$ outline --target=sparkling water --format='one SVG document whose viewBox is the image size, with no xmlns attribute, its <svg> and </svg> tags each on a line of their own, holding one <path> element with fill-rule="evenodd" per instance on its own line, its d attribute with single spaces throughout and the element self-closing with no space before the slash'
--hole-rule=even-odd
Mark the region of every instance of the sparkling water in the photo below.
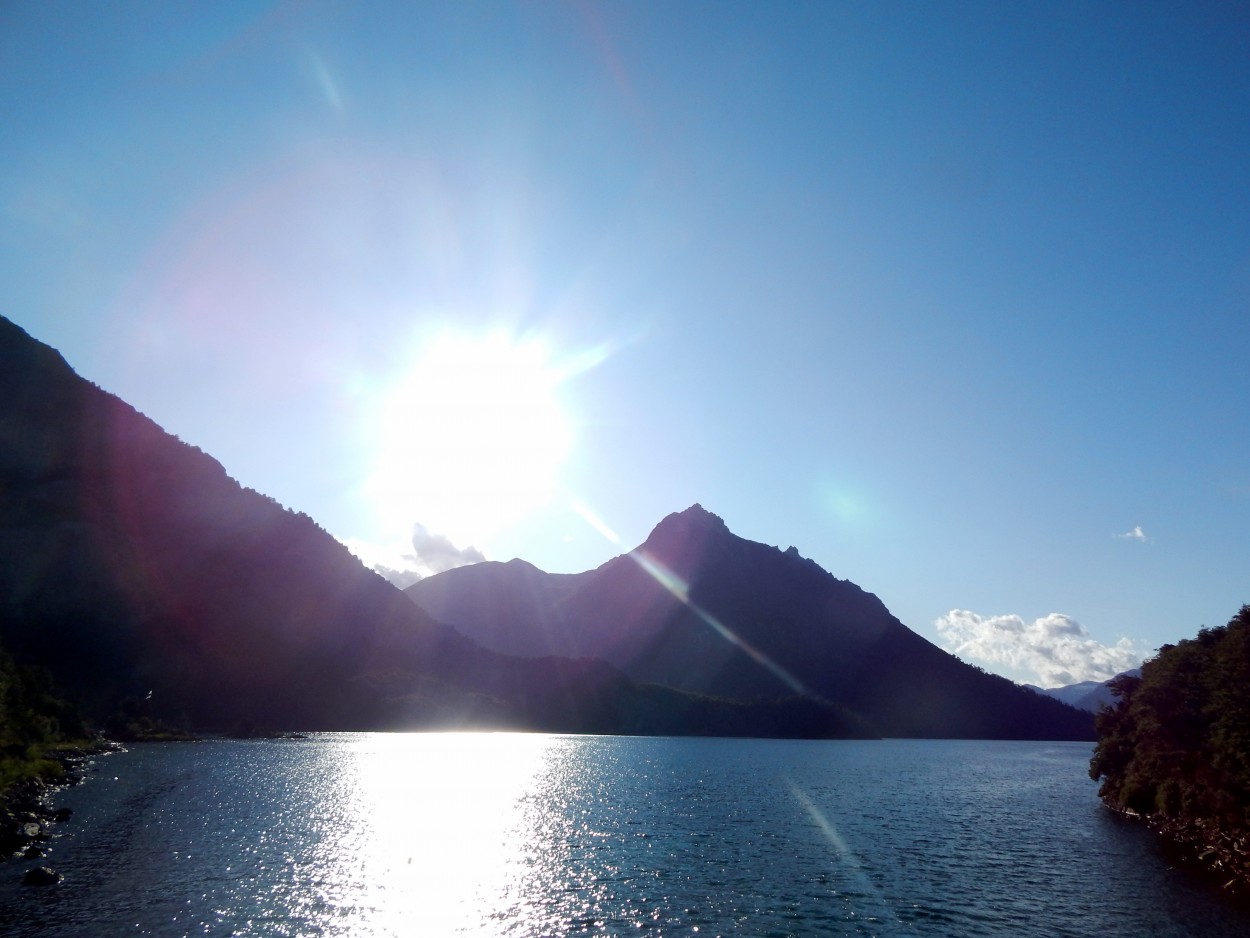
<svg viewBox="0 0 1250 938">
<path fill-rule="evenodd" d="M 928 741 L 801 741 L 469 734 L 330 734 L 295 740 L 145 744 L 99 759 L 87 782 L 57 798 L 76 813 L 56 830 L 47 859 L 0 863 L 0 935 L 377 936 L 635 934 L 689 935 L 1214 936 L 1250 935 L 1250 918 L 1209 884 L 1167 863 L 1149 833 L 1104 811 L 1086 774 L 1091 746 L 1079 743 Z M 66 875 L 56 887 L 23 887 L 21 872 L 42 863 Z"/>
</svg>

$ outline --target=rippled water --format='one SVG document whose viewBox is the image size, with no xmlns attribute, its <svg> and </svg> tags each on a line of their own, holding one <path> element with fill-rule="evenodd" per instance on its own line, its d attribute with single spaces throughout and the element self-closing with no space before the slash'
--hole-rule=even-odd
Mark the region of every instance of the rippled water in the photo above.
<svg viewBox="0 0 1250 938">
<path fill-rule="evenodd" d="M 57 830 L 47 862 L 66 875 L 61 886 L 39 889 L 19 885 L 23 860 L 0 865 L 0 932 L 10 935 L 557 935 L 590 933 L 716 935 L 1089 935 L 1218 936 L 1250 934 L 1250 919 L 1206 885 L 1165 863 L 1147 833 L 1102 811 L 1086 774 L 1089 745 L 950 741 L 818 742 L 468 734 L 390 735 L 323 735 L 308 740 L 150 744 L 101 759 L 89 781 L 58 799 L 77 813 Z"/>
</svg>

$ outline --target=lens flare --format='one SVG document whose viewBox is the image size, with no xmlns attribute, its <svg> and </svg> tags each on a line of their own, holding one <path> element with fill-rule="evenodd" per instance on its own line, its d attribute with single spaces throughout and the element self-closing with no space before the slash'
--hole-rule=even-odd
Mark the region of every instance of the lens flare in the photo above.
<svg viewBox="0 0 1250 938">
<path fill-rule="evenodd" d="M 791 673 L 760 650 L 742 638 L 717 618 L 690 599 L 689 585 L 659 560 L 641 548 L 628 554 L 637 564 L 675 597 L 683 603 L 719 636 L 745 653 L 754 661 L 778 678 L 797 694 L 817 698 Z"/>
</svg>

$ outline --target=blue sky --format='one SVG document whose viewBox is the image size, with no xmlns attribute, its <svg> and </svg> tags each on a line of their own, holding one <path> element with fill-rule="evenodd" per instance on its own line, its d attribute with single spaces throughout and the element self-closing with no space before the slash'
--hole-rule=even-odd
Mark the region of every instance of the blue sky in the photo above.
<svg viewBox="0 0 1250 938">
<path fill-rule="evenodd" d="M 0 9 L 0 312 L 61 351 L 78 371 L 219 459 L 236 479 L 312 516 L 375 563 L 427 571 L 459 559 L 524 557 L 552 572 L 587 569 L 640 542 L 663 515 L 699 501 L 747 538 L 789 546 L 878 595 L 907 626 L 994 672 L 1050 684 L 1097 676 L 1233 615 L 1250 594 L 1250 15 L 1241 4 L 755 3 L 14 3 Z"/>
</svg>

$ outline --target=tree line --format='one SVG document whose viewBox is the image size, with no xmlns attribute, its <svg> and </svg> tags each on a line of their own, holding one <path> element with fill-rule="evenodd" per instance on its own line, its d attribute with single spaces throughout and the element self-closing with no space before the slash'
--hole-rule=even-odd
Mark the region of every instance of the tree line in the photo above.
<svg viewBox="0 0 1250 938">
<path fill-rule="evenodd" d="M 1090 777 L 1101 782 L 1099 794 L 1108 807 L 1143 817 L 1177 840 L 1190 843 L 1238 882 L 1250 884 L 1250 865 L 1245 852 L 1250 839 L 1250 605 L 1246 605 L 1223 627 L 1202 629 L 1196 637 L 1161 647 L 1156 656 L 1144 664 L 1140 678 L 1121 674 L 1109 685 L 1117 700 L 1097 717 L 1099 739 L 1090 766 Z"/>
<path fill-rule="evenodd" d="M 12 784 L 30 778 L 58 779 L 63 771 L 60 762 L 45 756 L 49 750 L 71 744 L 79 744 L 88 737 L 89 732 L 76 708 L 55 693 L 50 675 L 46 669 L 17 663 L 0 647 L 0 796 Z"/>
</svg>

